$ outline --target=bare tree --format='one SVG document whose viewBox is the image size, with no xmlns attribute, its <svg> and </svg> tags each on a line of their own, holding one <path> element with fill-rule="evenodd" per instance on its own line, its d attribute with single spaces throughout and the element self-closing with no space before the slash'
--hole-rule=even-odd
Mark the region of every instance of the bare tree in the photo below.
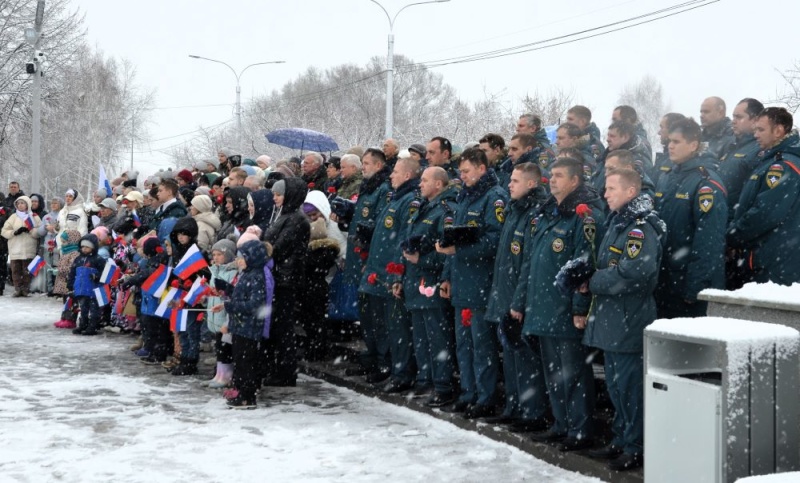
<svg viewBox="0 0 800 483">
<path fill-rule="evenodd" d="M 782 93 L 777 94 L 773 102 L 784 104 L 789 111 L 794 114 L 800 109 L 800 61 L 795 61 L 792 67 L 784 71 L 778 71 L 786 83 Z"/>
<path fill-rule="evenodd" d="M 541 116 L 544 125 L 556 125 L 561 123 L 567 111 L 573 104 L 573 92 L 560 89 L 554 89 L 542 95 L 537 89 L 532 95 L 528 94 L 520 100 L 523 112 L 517 114 L 531 113 Z M 515 124 L 517 119 L 512 119 Z"/>
<path fill-rule="evenodd" d="M 661 117 L 668 112 L 670 108 L 669 104 L 665 102 L 661 83 L 654 77 L 650 75 L 646 75 L 636 83 L 627 85 L 621 90 L 618 100 L 619 105 L 629 105 L 636 109 L 640 121 L 648 134 L 648 138 L 652 146 L 660 146 L 659 125 Z"/>
</svg>

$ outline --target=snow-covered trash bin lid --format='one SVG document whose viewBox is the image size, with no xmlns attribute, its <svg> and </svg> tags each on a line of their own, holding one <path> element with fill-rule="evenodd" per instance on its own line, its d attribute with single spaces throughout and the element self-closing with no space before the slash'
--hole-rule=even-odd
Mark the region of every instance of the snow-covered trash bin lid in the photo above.
<svg viewBox="0 0 800 483">
<path fill-rule="evenodd" d="M 766 283 L 757 283 L 753 282 L 745 284 L 742 288 L 731 291 L 715 289 L 706 289 L 700 292 L 699 299 L 711 302 L 767 308 L 800 312 L 800 284 L 796 283 L 790 286 L 782 285 L 770 282 Z"/>
<path fill-rule="evenodd" d="M 766 475 L 745 477 L 745 478 L 738 479 L 736 483 L 795 483 L 800 482 L 800 472 L 790 472 L 786 473 L 782 473 Z"/>
</svg>

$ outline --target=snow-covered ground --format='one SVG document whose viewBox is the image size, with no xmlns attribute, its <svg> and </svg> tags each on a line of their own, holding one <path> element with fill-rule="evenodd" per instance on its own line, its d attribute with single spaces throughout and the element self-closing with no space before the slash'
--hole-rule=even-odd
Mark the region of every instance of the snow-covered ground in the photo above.
<svg viewBox="0 0 800 483">
<path fill-rule="evenodd" d="M 199 377 L 173 377 L 160 368 L 141 365 L 127 349 L 133 338 L 117 335 L 82 337 L 51 327 L 61 310 L 59 302 L 38 295 L 27 299 L 0 298 L 0 436 L 0 481 L 36 482 L 51 481 L 67 482 L 114 481 L 136 482 L 313 481 L 383 482 L 388 481 L 474 481 L 595 482 L 600 480 L 561 470 L 520 451 L 430 417 L 303 376 L 296 388 L 266 391 L 256 411 L 228 411 L 220 393 L 198 387 Z"/>
</svg>

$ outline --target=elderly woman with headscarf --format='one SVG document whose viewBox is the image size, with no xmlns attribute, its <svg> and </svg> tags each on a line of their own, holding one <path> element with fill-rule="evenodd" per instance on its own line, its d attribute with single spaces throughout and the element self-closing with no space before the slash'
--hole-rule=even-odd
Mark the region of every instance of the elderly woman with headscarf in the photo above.
<svg viewBox="0 0 800 483">
<path fill-rule="evenodd" d="M 11 263 L 12 277 L 15 290 L 14 297 L 27 297 L 30 289 L 30 274 L 27 268 L 37 253 L 38 244 L 37 240 L 38 234 L 36 229 L 41 223 L 41 219 L 30 210 L 31 200 L 26 196 L 21 196 L 14 202 L 15 213 L 8 217 L 2 228 L 2 236 L 8 240 L 9 259 Z"/>
<path fill-rule="evenodd" d="M 77 230 L 82 236 L 88 234 L 88 217 L 84 209 L 84 200 L 81 194 L 73 189 L 68 189 L 65 194 L 65 205 L 59 213 L 58 222 L 59 230 L 58 235 L 67 230 Z M 62 239 L 59 235 L 55 238 L 60 249 Z"/>
</svg>

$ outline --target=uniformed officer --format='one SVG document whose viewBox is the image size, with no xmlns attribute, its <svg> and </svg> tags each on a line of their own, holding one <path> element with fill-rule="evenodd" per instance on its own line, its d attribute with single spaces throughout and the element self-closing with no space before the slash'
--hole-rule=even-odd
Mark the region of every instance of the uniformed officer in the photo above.
<svg viewBox="0 0 800 483">
<path fill-rule="evenodd" d="M 715 170 L 717 159 L 701 151 L 700 127 L 692 118 L 672 123 L 669 136 L 669 156 L 675 166 L 670 172 L 662 176 L 656 190 L 656 208 L 668 229 L 656 297 L 659 318 L 698 317 L 706 315 L 707 303 L 697 299 L 698 293 L 705 288 L 724 288 L 724 267 L 725 227 L 727 216 L 726 193 L 721 180 Z"/>
<path fill-rule="evenodd" d="M 417 365 L 416 392 L 422 391 L 426 386 L 434 390 L 426 403 L 430 407 L 440 407 L 453 403 L 456 393 L 454 385 L 455 361 L 455 339 L 453 323 L 447 310 L 448 301 L 441 298 L 437 289 L 444 265 L 445 256 L 435 251 L 435 242 L 444 226 L 454 224 L 457 189 L 450 185 L 447 173 L 441 167 L 429 167 L 422 173 L 420 184 L 421 202 L 419 208 L 413 210 L 408 222 L 409 226 L 402 245 L 405 268 L 402 286 L 406 309 L 411 313 L 414 341 L 414 349 Z"/>
<path fill-rule="evenodd" d="M 485 319 L 494 324 L 501 324 L 508 317 L 514 290 L 517 284 L 525 253 L 525 235 L 542 204 L 547 200 L 547 193 L 539 183 L 542 172 L 536 164 L 528 162 L 517 165 L 512 172 L 509 187 L 511 200 L 505 211 L 505 220 L 497 249 L 490 295 Z M 513 339 L 508 336 L 501 338 L 504 356 L 503 365 L 505 396 L 505 408 L 501 416 L 486 419 L 490 424 L 509 424 L 509 430 L 517 432 L 545 430 L 548 404 L 540 352 L 538 346 L 525 344 L 517 335 Z"/>
<path fill-rule="evenodd" d="M 558 442 L 560 451 L 570 451 L 584 449 L 592 445 L 591 417 L 594 405 L 594 384 L 592 367 L 587 361 L 589 351 L 581 342 L 591 299 L 585 294 L 563 295 L 554 284 L 555 276 L 568 262 L 579 258 L 594 259 L 595 240 L 600 225 L 605 218 L 602 205 L 596 192 L 584 184 L 582 161 L 572 158 L 560 158 L 554 163 L 551 170 L 550 188 L 552 194 L 528 229 L 525 241 L 525 258 L 511 306 L 511 316 L 523 322 L 523 333 L 532 345 L 538 342 L 541 352 L 550 402 L 555 422 L 547 432 L 535 434 L 532 439 L 542 442 Z"/>
<path fill-rule="evenodd" d="M 743 188 L 734 217 L 728 228 L 727 239 L 730 247 L 742 250 L 744 263 L 740 266 L 749 272 L 748 279 L 760 282 L 770 281 L 787 285 L 800 281 L 800 139 L 796 131 L 792 131 L 793 119 L 791 114 L 783 108 L 770 107 L 761 112 L 757 117 L 754 133 L 759 145 L 763 150 L 758 157 L 757 166 Z"/>
<path fill-rule="evenodd" d="M 608 146 L 597 159 L 597 165 L 591 179 L 591 184 L 598 193 L 602 195 L 605 188 L 605 161 L 610 152 L 621 149 L 625 149 L 631 152 L 637 161 L 641 163 L 644 172 L 649 173 L 653 170 L 652 153 L 641 141 L 636 134 L 634 126 L 622 121 L 615 121 L 609 126 L 607 134 L 607 142 Z"/>
<path fill-rule="evenodd" d="M 505 141 L 503 137 L 494 133 L 488 133 L 479 139 L 479 147 L 486 155 L 489 163 L 489 167 L 495 169 L 504 161 L 507 155 Z"/>
<path fill-rule="evenodd" d="M 410 214 L 419 207 L 417 192 L 419 185 L 419 163 L 411 158 L 401 158 L 396 163 L 390 178 L 392 191 L 387 194 L 387 203 L 377 216 L 375 229 L 371 240 L 369 254 L 359 288 L 360 292 L 366 294 L 373 315 L 381 317 L 387 328 L 389 350 L 391 363 L 390 368 L 391 380 L 382 388 L 385 393 L 394 393 L 404 391 L 413 387 L 414 378 L 413 365 L 413 344 L 410 315 L 406 309 L 399 293 L 392 294 L 392 285 L 399 273 L 393 273 L 389 264 L 400 264 L 402 260 L 401 242 L 406 231 Z"/>
<path fill-rule="evenodd" d="M 497 246 L 504 218 L 507 199 L 505 192 L 497 184 L 497 178 L 489 168 L 485 154 L 476 147 L 463 151 L 459 167 L 464 188 L 459 194 L 454 226 L 478 227 L 478 241 L 468 240 L 456 241 L 455 246 L 443 247 L 437 243 L 436 250 L 448 256 L 442 278 L 441 290 L 443 297 L 450 298 L 455 310 L 456 352 L 460 372 L 462 393 L 450 410 L 463 413 L 468 419 L 493 415 L 499 371 L 499 345 L 494 327 L 484 320 Z"/>
<path fill-rule="evenodd" d="M 515 134 L 510 140 L 508 148 L 508 156 L 496 171 L 499 186 L 508 192 L 508 186 L 514 167 L 522 163 L 531 162 L 538 164 L 541 169 L 545 169 L 549 162 L 550 157 L 543 153 L 534 136 L 529 134 Z"/>
<path fill-rule="evenodd" d="M 649 176 L 645 173 L 641 164 L 637 162 L 633 154 L 629 150 L 620 149 L 609 153 L 605 163 L 606 177 L 611 170 L 627 169 L 634 170 L 640 174 L 641 182 L 641 187 L 640 191 L 654 199 L 655 193 L 655 187 Z"/>
<path fill-rule="evenodd" d="M 583 135 L 588 135 L 589 139 L 588 144 L 593 155 L 596 158 L 603 152 L 604 148 L 601 138 L 600 130 L 592 120 L 592 113 L 590 109 L 581 105 L 577 105 L 570 108 L 567 112 L 566 121 L 579 127 Z"/>
<path fill-rule="evenodd" d="M 669 129 L 671 124 L 679 120 L 685 119 L 685 115 L 678 113 L 667 113 L 661 118 L 660 123 L 659 135 L 662 145 L 662 151 L 655 154 L 655 159 L 652 180 L 656 187 L 659 180 L 662 175 L 668 172 L 672 169 L 673 165 L 669 158 L 668 146 L 669 144 Z"/>
<path fill-rule="evenodd" d="M 705 152 L 718 161 L 729 149 L 730 145 L 735 142 L 735 138 L 732 128 L 730 119 L 726 115 L 726 104 L 724 100 L 719 97 L 713 96 L 705 99 L 701 105 L 700 112 L 700 119 L 702 126 L 701 142 L 705 144 Z"/>
<path fill-rule="evenodd" d="M 590 456 L 611 460 L 609 466 L 616 470 L 625 470 L 641 467 L 643 459 L 643 329 L 656 319 L 656 307 L 653 293 L 657 284 L 662 252 L 662 239 L 667 228 L 653 210 L 653 200 L 649 195 L 641 193 L 641 176 L 633 169 L 608 169 L 605 197 L 611 212 L 606 224 L 605 236 L 599 246 L 596 271 L 587 286 L 594 299 L 583 341 L 585 345 L 603 350 L 606 386 L 615 411 L 612 428 L 613 438 L 607 447 L 589 452 Z"/>
<path fill-rule="evenodd" d="M 347 250 L 343 280 L 345 284 L 358 286 L 361 280 L 365 262 L 370 250 L 371 233 L 374 229 L 376 217 L 386 203 L 387 194 L 390 188 L 388 181 L 391 173 L 386 166 L 384 153 L 377 149 L 371 148 L 366 150 L 362 158 L 363 181 L 360 187 L 352 219 L 349 224 Z M 359 299 L 360 326 L 367 350 L 362 356 L 360 362 L 363 367 L 350 373 L 354 375 L 360 373 L 366 374 L 368 382 L 373 383 L 382 381 L 389 377 L 388 362 L 388 339 L 383 312 L 380 304 L 374 308 L 371 302 L 376 300 L 362 294 Z"/>
<path fill-rule="evenodd" d="M 579 156 L 570 156 L 578 159 L 582 159 L 584 163 L 584 174 L 586 179 L 590 179 L 596 167 L 596 161 L 589 143 L 591 137 L 587 134 L 583 134 L 581 130 L 577 125 L 569 123 L 563 123 L 557 128 L 556 135 L 556 144 L 559 158 L 563 154 L 565 150 L 574 149 L 578 152 Z"/>
<path fill-rule="evenodd" d="M 427 145 L 427 159 L 430 166 L 435 166 L 442 167 L 447 172 L 450 179 L 455 181 L 460 184 L 459 174 L 456 165 L 450 161 L 453 149 L 451 142 L 446 138 L 438 136 L 431 139 Z"/>
</svg>

